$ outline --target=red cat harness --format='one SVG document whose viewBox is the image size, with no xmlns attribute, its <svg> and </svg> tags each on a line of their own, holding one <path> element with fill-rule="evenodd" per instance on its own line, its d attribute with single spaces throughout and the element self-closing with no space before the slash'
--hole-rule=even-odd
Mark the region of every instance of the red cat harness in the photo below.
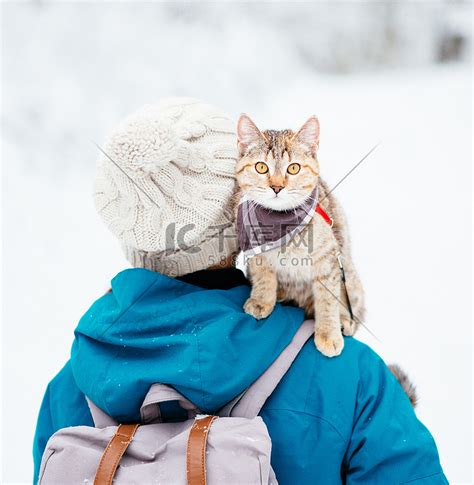
<svg viewBox="0 0 474 485">
<path fill-rule="evenodd" d="M 320 205 L 319 202 L 316 206 L 316 211 L 319 215 L 323 216 L 322 217 L 325 221 L 327 223 L 332 227 L 334 222 L 332 218 L 328 215 Z"/>
</svg>

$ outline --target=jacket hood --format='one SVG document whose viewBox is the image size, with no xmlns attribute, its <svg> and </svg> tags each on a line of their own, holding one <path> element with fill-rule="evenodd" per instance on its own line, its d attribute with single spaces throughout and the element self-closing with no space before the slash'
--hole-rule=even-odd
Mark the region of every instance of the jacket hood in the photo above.
<svg viewBox="0 0 474 485">
<path fill-rule="evenodd" d="M 250 289 L 247 285 L 226 289 L 206 289 L 144 269 L 129 269 L 118 274 L 112 281 L 112 290 L 94 303 L 80 321 L 76 330 L 71 356 L 71 363 L 74 377 L 80 390 L 108 414 L 119 421 L 138 420 L 140 406 L 150 386 L 157 382 L 171 385 L 206 413 L 213 413 L 239 394 L 263 373 L 289 343 L 304 318 L 303 311 L 298 308 L 278 305 L 268 318 L 258 321 L 243 312 L 243 305 L 249 295 Z"/>
</svg>

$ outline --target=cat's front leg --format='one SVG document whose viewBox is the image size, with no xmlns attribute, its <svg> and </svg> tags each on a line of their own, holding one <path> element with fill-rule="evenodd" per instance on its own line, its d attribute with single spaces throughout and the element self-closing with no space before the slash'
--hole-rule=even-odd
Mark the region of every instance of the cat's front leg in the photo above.
<svg viewBox="0 0 474 485">
<path fill-rule="evenodd" d="M 355 321 L 351 317 L 349 309 L 349 305 L 353 306 L 349 303 L 347 291 L 347 285 L 344 285 L 341 281 L 341 287 L 340 300 L 341 304 L 339 305 L 340 311 L 340 322 L 343 335 L 347 336 L 351 336 L 355 333 L 356 327 Z"/>
<path fill-rule="evenodd" d="M 334 258 L 328 256 L 319 262 L 315 280 L 313 285 L 315 312 L 315 342 L 316 346 L 321 353 L 328 357 L 333 357 L 338 355 L 343 351 L 344 342 L 341 331 L 339 298 L 341 290 L 340 274 L 337 262 Z"/>
<path fill-rule="evenodd" d="M 252 284 L 252 288 L 250 297 L 244 305 L 244 311 L 258 319 L 266 318 L 270 315 L 274 308 L 276 303 L 277 289 L 277 277 L 273 268 L 263 255 L 258 255 L 250 259 L 248 265 L 248 271 Z"/>
<path fill-rule="evenodd" d="M 361 282 L 350 258 L 344 258 L 344 272 L 346 281 L 345 285 L 341 284 L 341 300 L 343 304 L 340 309 L 341 313 L 341 325 L 344 335 L 351 336 L 357 331 L 359 324 L 365 320 L 365 314 L 364 291 Z M 353 318 L 351 319 L 349 312 L 349 305 L 353 314 Z"/>
</svg>

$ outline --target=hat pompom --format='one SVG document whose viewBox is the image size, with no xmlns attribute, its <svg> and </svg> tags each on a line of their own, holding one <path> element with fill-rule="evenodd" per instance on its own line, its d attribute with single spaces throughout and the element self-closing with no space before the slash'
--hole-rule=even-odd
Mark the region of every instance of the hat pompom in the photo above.
<svg viewBox="0 0 474 485">
<path fill-rule="evenodd" d="M 132 170 L 136 175 L 145 175 L 157 173 L 168 164 L 173 163 L 183 168 L 189 164 L 189 150 L 186 142 L 179 138 L 172 126 L 158 120 L 151 120 L 141 117 L 134 117 L 129 119 L 116 130 L 106 147 L 105 151 L 110 158 L 126 171 Z"/>
<path fill-rule="evenodd" d="M 206 143 L 199 143 L 195 141 L 205 135 L 207 128 L 203 122 L 194 121 L 188 124 L 183 123 L 179 126 L 172 126 L 167 118 L 163 116 L 159 119 L 137 114 L 127 119 L 114 133 L 106 147 L 106 154 L 126 171 L 131 170 L 137 175 L 142 176 L 157 174 L 161 169 L 171 163 L 180 168 L 189 168 L 196 172 L 202 172 L 210 161 L 214 160 L 214 154 L 208 147 Z M 151 110 L 149 106 L 144 113 L 149 115 Z"/>
</svg>

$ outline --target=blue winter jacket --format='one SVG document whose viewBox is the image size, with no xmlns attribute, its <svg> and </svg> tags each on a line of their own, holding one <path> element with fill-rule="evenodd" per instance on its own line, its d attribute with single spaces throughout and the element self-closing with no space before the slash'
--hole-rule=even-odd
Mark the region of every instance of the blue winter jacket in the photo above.
<svg viewBox="0 0 474 485">
<path fill-rule="evenodd" d="M 76 330 L 70 360 L 49 385 L 40 411 L 34 444 L 35 482 L 46 442 L 55 431 L 68 426 L 93 425 L 84 395 L 88 396 L 107 413 L 122 422 L 138 420 L 141 401 L 152 383 L 159 382 L 172 385 L 206 413 L 212 413 L 239 394 L 263 372 L 288 344 L 303 320 L 303 311 L 295 307 L 278 305 L 270 317 L 259 322 L 243 312 L 242 307 L 249 294 L 249 286 L 242 273 L 234 269 L 201 272 L 181 279 L 174 279 L 142 269 L 130 269 L 120 273 L 112 280 L 112 291 L 96 301 L 82 318 Z M 380 484 L 419 483 L 425 485 L 447 483 L 441 468 L 435 443 L 429 432 L 417 418 L 405 394 L 384 363 L 370 348 L 352 338 L 345 338 L 345 348 L 340 357 L 329 359 L 317 351 L 312 340 L 308 341 L 292 366 L 260 413 L 272 438 L 272 465 L 280 484 Z M 176 410 L 170 405 L 167 418 L 172 418 Z"/>
</svg>

